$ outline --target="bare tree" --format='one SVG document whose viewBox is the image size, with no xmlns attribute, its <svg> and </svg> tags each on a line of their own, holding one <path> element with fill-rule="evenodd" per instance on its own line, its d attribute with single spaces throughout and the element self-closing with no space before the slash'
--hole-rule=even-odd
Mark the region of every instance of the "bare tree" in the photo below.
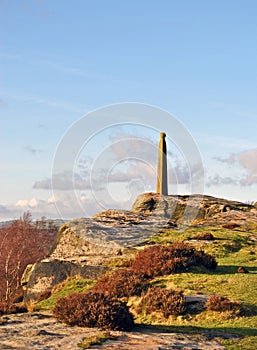
<svg viewBox="0 0 257 350">
<path fill-rule="evenodd" d="M 49 251 L 53 243 L 54 237 L 57 231 L 56 227 L 51 226 L 51 230 L 48 230 L 45 224 L 45 218 L 40 226 L 40 220 L 35 225 L 32 221 L 30 212 L 26 212 L 21 219 L 14 222 L 10 225 L 6 227 L 0 228 L 0 301 L 5 302 L 8 308 L 21 293 L 20 279 L 27 265 L 34 262 L 38 259 L 43 258 Z"/>
</svg>

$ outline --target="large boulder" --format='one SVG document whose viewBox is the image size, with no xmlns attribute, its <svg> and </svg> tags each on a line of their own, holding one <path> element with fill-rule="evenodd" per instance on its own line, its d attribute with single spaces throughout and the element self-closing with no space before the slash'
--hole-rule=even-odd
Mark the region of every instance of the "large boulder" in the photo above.
<svg viewBox="0 0 257 350">
<path fill-rule="evenodd" d="M 37 300 L 42 293 L 50 292 L 53 287 L 67 279 L 69 277 L 74 277 L 79 276 L 86 279 L 95 279 L 101 274 L 105 273 L 108 269 L 108 267 L 100 266 L 81 265 L 73 263 L 69 261 L 61 260 L 43 260 L 33 265 L 28 265 L 22 277 L 21 282 L 26 291 L 24 298 L 25 302 L 32 299 Z"/>
<path fill-rule="evenodd" d="M 48 257 L 33 265 L 28 266 L 22 278 L 22 284 L 25 290 L 25 300 L 36 299 L 45 291 L 49 291 L 57 284 L 70 277 L 79 275 L 84 278 L 95 279 L 106 271 L 111 260 L 118 257 L 124 258 L 128 258 L 134 255 L 135 251 L 135 247 L 145 245 L 153 235 L 159 233 L 164 226 L 173 227 L 172 223 L 166 223 L 166 220 L 160 217 L 156 217 L 150 218 L 146 215 L 123 210 L 108 210 L 90 218 L 82 218 L 72 220 L 66 223 L 60 228 L 53 248 Z"/>
<path fill-rule="evenodd" d="M 134 214 L 143 214 L 151 218 L 159 217 L 166 218 L 166 222 L 172 223 L 177 226 L 182 225 L 187 225 L 207 222 L 212 219 L 220 219 L 222 222 L 222 217 L 224 217 L 226 221 L 228 216 L 243 217 L 252 217 L 256 216 L 256 208 L 252 205 L 236 201 L 228 200 L 205 195 L 174 195 L 164 196 L 154 193 L 145 193 L 138 196 L 131 209 Z"/>
</svg>

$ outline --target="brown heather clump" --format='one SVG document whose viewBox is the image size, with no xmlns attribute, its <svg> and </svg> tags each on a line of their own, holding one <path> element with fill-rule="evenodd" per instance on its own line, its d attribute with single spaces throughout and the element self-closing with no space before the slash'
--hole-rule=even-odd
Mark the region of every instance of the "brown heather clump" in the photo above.
<svg viewBox="0 0 257 350">
<path fill-rule="evenodd" d="M 108 273 L 100 277 L 97 282 L 93 289 L 96 292 L 105 294 L 113 297 L 120 298 L 128 297 L 133 296 L 139 296 L 149 288 L 150 284 L 148 280 L 141 274 L 139 274 L 130 269 L 126 268 L 121 268 L 113 272 Z"/>
<path fill-rule="evenodd" d="M 237 271 L 239 273 L 249 273 L 249 271 L 247 270 L 248 269 L 242 266 L 240 266 Z"/>
<path fill-rule="evenodd" d="M 174 243 L 167 245 L 157 245 L 151 246 L 139 251 L 135 258 L 131 263 L 131 269 L 137 273 L 145 275 L 147 277 L 152 278 L 163 275 L 168 274 L 181 272 L 185 271 L 190 267 L 196 265 L 202 265 L 209 269 L 216 269 L 217 263 L 214 257 L 201 251 L 196 250 L 193 246 L 183 243 Z"/>
<path fill-rule="evenodd" d="M 87 292 L 85 293 L 77 293 L 71 294 L 66 297 L 59 299 L 53 311 L 54 316 L 60 321 L 70 325 L 76 325 L 84 327 L 96 327 L 108 330 L 113 330 L 130 331 L 134 325 L 133 317 L 125 303 L 109 296 L 103 294 L 101 293 Z"/>
<path fill-rule="evenodd" d="M 185 311 L 185 303 L 182 291 L 169 290 L 157 287 L 151 287 L 141 301 L 138 307 L 138 312 L 144 312 L 147 314 L 154 312 L 161 312 L 164 317 L 167 318 L 171 315 L 177 316 L 183 314 Z"/>
<path fill-rule="evenodd" d="M 213 296 L 210 296 L 205 305 L 207 310 L 217 311 L 220 312 L 224 312 L 228 311 L 235 315 L 238 315 L 242 313 L 243 311 L 242 306 L 241 304 L 237 302 L 233 302 L 228 299 L 228 298 L 216 295 L 211 295 Z"/>
<path fill-rule="evenodd" d="M 201 233 L 197 233 L 193 238 L 193 239 L 200 240 L 204 240 L 213 241 L 215 239 L 212 233 L 208 232 L 199 232 Z"/>
<path fill-rule="evenodd" d="M 4 301 L 0 301 L 0 315 L 2 315 L 10 313 L 22 313 L 27 312 L 27 308 L 26 307 L 22 302 L 18 303 L 14 303 L 8 304 L 8 303 Z"/>
<path fill-rule="evenodd" d="M 241 226 L 235 223 L 226 223 L 222 225 L 223 228 L 232 229 L 230 230 L 237 228 Z"/>
</svg>

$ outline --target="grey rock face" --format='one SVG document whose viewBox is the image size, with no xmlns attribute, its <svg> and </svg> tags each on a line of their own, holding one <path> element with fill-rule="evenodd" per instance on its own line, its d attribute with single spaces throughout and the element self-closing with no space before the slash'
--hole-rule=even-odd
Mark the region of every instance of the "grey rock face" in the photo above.
<svg viewBox="0 0 257 350">
<path fill-rule="evenodd" d="M 203 219 L 205 220 L 215 215 L 233 210 L 240 212 L 249 212 L 255 210 L 255 207 L 251 205 L 235 201 L 228 200 L 205 195 L 204 196 L 198 195 L 174 195 L 164 196 L 154 193 L 145 193 L 138 196 L 131 209 L 133 213 L 142 214 L 153 217 L 159 216 L 157 217 L 167 218 L 175 224 L 192 224 L 196 220 Z"/>
<path fill-rule="evenodd" d="M 31 299 L 36 299 L 43 292 L 50 291 L 56 285 L 64 281 L 69 277 L 81 276 L 82 278 L 89 279 L 96 279 L 98 275 L 106 272 L 108 268 L 103 266 L 92 266 L 88 265 L 82 266 L 81 265 L 62 260 L 54 260 L 50 261 L 42 261 L 37 263 L 33 265 L 33 269 L 30 268 L 30 271 L 25 270 L 22 281 L 23 285 L 26 286 L 27 291 L 23 300 L 27 301 Z"/>
<path fill-rule="evenodd" d="M 76 219 L 66 223 L 61 227 L 57 236 L 56 243 L 51 253 L 48 257 L 33 265 L 28 267 L 23 276 L 22 281 L 24 287 L 26 291 L 25 299 L 36 299 L 42 292 L 51 290 L 57 284 L 69 277 L 79 275 L 84 278 L 96 279 L 99 275 L 104 273 L 109 268 L 105 266 L 109 260 L 122 256 L 124 258 L 131 256 L 137 246 L 145 245 L 149 239 L 151 237 L 162 229 L 166 221 L 161 218 L 156 217 L 150 218 L 143 214 L 137 214 L 130 211 L 118 210 L 108 210 L 98 214 L 92 218 L 86 218 Z"/>
</svg>

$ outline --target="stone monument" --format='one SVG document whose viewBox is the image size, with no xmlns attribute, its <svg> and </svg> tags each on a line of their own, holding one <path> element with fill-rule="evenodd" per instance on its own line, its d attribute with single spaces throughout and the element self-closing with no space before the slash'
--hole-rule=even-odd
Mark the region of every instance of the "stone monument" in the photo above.
<svg viewBox="0 0 257 350">
<path fill-rule="evenodd" d="M 158 152 L 158 162 L 157 177 L 157 181 L 156 192 L 159 194 L 164 195 L 168 195 L 168 191 L 167 170 L 167 150 L 166 143 L 165 139 L 166 135 L 164 132 L 161 132 L 160 135 L 159 147 Z"/>
</svg>

